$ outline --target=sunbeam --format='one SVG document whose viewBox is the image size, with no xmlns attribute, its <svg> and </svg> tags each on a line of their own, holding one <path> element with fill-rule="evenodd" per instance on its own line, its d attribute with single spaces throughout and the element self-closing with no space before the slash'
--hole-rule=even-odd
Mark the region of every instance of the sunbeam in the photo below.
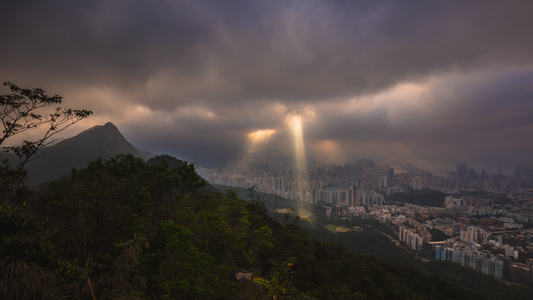
<svg viewBox="0 0 533 300">
<path fill-rule="evenodd" d="M 264 130 L 259 130 L 252 132 L 248 134 L 248 142 L 246 147 L 246 151 L 244 155 L 239 164 L 240 168 L 246 170 L 248 164 L 253 154 L 260 150 L 261 148 L 270 138 L 276 131 L 272 129 L 262 129 Z"/>
<path fill-rule="evenodd" d="M 293 132 L 294 138 L 295 156 L 297 175 L 298 180 L 305 180 L 307 172 L 307 166 L 305 152 L 305 147 L 304 143 L 303 134 L 302 121 L 300 116 L 293 115 L 291 118 Z"/>
</svg>

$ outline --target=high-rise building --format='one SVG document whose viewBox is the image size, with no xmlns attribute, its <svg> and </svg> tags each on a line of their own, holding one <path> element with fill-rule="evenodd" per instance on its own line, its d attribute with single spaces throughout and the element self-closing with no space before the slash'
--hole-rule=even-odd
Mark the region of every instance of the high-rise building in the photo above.
<svg viewBox="0 0 533 300">
<path fill-rule="evenodd" d="M 427 177 L 427 186 L 431 186 L 433 183 L 433 176 L 431 172 L 428 172 Z"/>
<path fill-rule="evenodd" d="M 394 185 L 394 169 L 392 168 L 390 168 L 387 174 L 387 186 L 390 187 Z"/>
<path fill-rule="evenodd" d="M 465 163 L 458 163 L 457 166 L 457 171 L 458 189 L 466 189 L 467 187 L 467 177 L 468 173 L 467 168 L 467 164 Z"/>
<path fill-rule="evenodd" d="M 422 188 L 422 180 L 419 176 L 415 176 L 413 179 L 413 189 L 416 190 L 421 190 Z"/>
<path fill-rule="evenodd" d="M 381 188 L 386 187 L 387 185 L 387 177 L 385 176 L 380 176 L 378 180 L 379 180 L 378 186 Z"/>
<path fill-rule="evenodd" d="M 359 192 L 357 186 L 353 186 L 353 206 L 357 206 L 358 205 L 359 197 Z"/>
<path fill-rule="evenodd" d="M 478 179 L 476 182 L 475 189 L 478 191 L 480 191 L 484 190 L 484 184 L 482 180 Z"/>
<path fill-rule="evenodd" d="M 478 178 L 479 177 L 477 173 L 474 168 L 469 168 L 468 170 L 467 179 L 468 177 L 468 182 L 475 182 Z"/>
<path fill-rule="evenodd" d="M 363 182 L 362 185 L 362 190 L 365 192 L 369 192 L 374 191 L 374 183 L 372 182 Z"/>
<path fill-rule="evenodd" d="M 354 194 L 354 189 L 351 185 L 346 191 L 347 197 L 347 201 L 349 206 L 354 206 L 355 201 Z"/>
</svg>

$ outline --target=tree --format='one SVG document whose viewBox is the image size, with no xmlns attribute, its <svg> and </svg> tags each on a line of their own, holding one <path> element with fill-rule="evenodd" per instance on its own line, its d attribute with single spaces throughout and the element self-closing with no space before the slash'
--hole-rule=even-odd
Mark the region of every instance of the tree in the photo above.
<svg viewBox="0 0 533 300">
<path fill-rule="evenodd" d="M 22 185 L 26 177 L 26 173 L 24 170 L 24 165 L 34 158 L 35 154 L 41 149 L 57 140 L 57 134 L 91 115 L 92 111 L 72 109 L 64 106 L 52 107 L 62 103 L 62 97 L 57 95 L 49 96 L 40 88 L 29 89 L 21 88 L 10 82 L 5 82 L 4 86 L 9 87 L 11 94 L 0 95 L 0 121 L 3 127 L 0 136 L 0 145 L 3 151 L 13 153 L 19 161 L 10 163 L 7 159 L 3 160 L 0 166 L 0 175 L 2 179 L 2 183 L 0 186 L 0 196 L 4 193 L 13 191 Z M 14 136 L 39 127 L 44 128 L 44 132 L 41 138 L 35 141 L 30 141 L 24 140 L 21 145 L 6 147 L 2 146 L 6 140 Z"/>
<path fill-rule="evenodd" d="M 147 165 L 142 159 L 130 154 L 120 154 L 108 160 L 102 158 L 89 162 L 86 168 L 74 169 L 69 176 L 52 182 L 45 194 L 41 195 L 41 206 L 39 210 L 54 218 L 53 231 L 58 233 L 59 242 L 65 255 L 75 257 L 82 262 L 89 257 L 110 266 L 110 250 L 117 241 L 130 239 L 136 234 L 141 237 L 146 236 L 151 230 L 151 205 L 153 198 L 150 192 L 152 183 L 149 176 L 157 176 L 149 170 L 157 168 Z"/>
<path fill-rule="evenodd" d="M 0 201 L 0 234 L 1 238 L 0 245 L 0 292 L 5 298 L 28 298 L 53 299 L 57 298 L 55 287 L 57 282 L 54 272 L 45 267 L 53 260 L 51 254 L 55 248 L 48 238 L 48 234 L 44 229 L 48 219 L 42 219 L 27 210 L 24 201 L 29 194 L 29 190 L 24 185 L 27 174 L 24 168 L 25 164 L 31 160 L 38 151 L 56 140 L 56 135 L 70 126 L 91 115 L 92 111 L 71 109 L 66 107 L 52 107 L 62 103 L 62 97 L 55 95 L 50 97 L 41 89 L 23 89 L 7 81 L 4 85 L 10 88 L 11 94 L 0 95 L 0 120 L 2 127 L 0 134 L 0 152 L 12 152 L 17 159 L 7 159 L 0 160 Z M 5 147 L 4 142 L 14 136 L 39 127 L 44 129 L 43 135 L 36 141 L 23 141 L 21 145 Z M 23 203 L 20 207 L 11 205 L 15 202 Z"/>
</svg>

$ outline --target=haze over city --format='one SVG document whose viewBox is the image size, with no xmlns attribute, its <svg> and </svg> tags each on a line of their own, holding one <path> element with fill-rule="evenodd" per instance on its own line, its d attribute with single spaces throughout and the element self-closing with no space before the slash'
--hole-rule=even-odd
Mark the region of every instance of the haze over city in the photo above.
<svg viewBox="0 0 533 300">
<path fill-rule="evenodd" d="M 373 158 L 393 162 L 405 161 L 427 169 L 456 168 L 457 161 L 488 168 L 532 166 L 533 98 L 533 3 L 529 1 L 498 2 L 493 1 L 156 1 L 12 1 L 3 4 L 0 14 L 0 82 L 10 81 L 27 88 L 43 88 L 47 93 L 62 95 L 67 106 L 92 110 L 95 115 L 64 132 L 70 136 L 98 124 L 113 122 L 136 147 L 156 153 L 165 153 L 209 167 L 224 165 L 227 160 L 249 159 L 255 150 L 278 149 L 287 153 L 301 152 L 295 163 L 305 163 L 305 156 L 338 163 L 362 157 Z"/>
</svg>

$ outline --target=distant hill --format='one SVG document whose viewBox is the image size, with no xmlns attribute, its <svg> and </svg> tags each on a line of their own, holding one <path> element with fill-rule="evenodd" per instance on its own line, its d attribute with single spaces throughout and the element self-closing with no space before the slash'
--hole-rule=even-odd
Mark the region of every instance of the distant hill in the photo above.
<svg viewBox="0 0 533 300">
<path fill-rule="evenodd" d="M 177 169 L 184 165 L 184 162 L 176 158 L 169 155 L 158 155 L 149 159 L 146 163 L 150 165 L 159 165 L 165 163 L 167 164 L 169 168 L 176 169 Z"/>
<path fill-rule="evenodd" d="M 174 169 L 178 169 L 186 163 L 174 157 L 169 155 L 164 154 L 162 155 L 158 155 L 147 160 L 146 163 L 149 165 L 154 165 L 166 164 L 169 168 Z M 217 188 L 205 181 L 205 185 L 199 189 L 198 193 L 219 192 Z M 204 181 L 198 174 L 199 180 Z"/>
<path fill-rule="evenodd" d="M 27 183 L 31 186 L 35 186 L 62 176 L 67 174 L 75 167 L 84 167 L 86 163 L 99 157 L 106 159 L 120 153 L 131 153 L 146 160 L 154 156 L 151 152 L 139 150 L 127 141 L 114 124 L 109 122 L 102 126 L 95 126 L 82 132 L 71 138 L 65 139 L 54 145 L 44 148 L 37 153 L 37 158 L 26 165 L 29 173 L 29 178 Z"/>
</svg>

